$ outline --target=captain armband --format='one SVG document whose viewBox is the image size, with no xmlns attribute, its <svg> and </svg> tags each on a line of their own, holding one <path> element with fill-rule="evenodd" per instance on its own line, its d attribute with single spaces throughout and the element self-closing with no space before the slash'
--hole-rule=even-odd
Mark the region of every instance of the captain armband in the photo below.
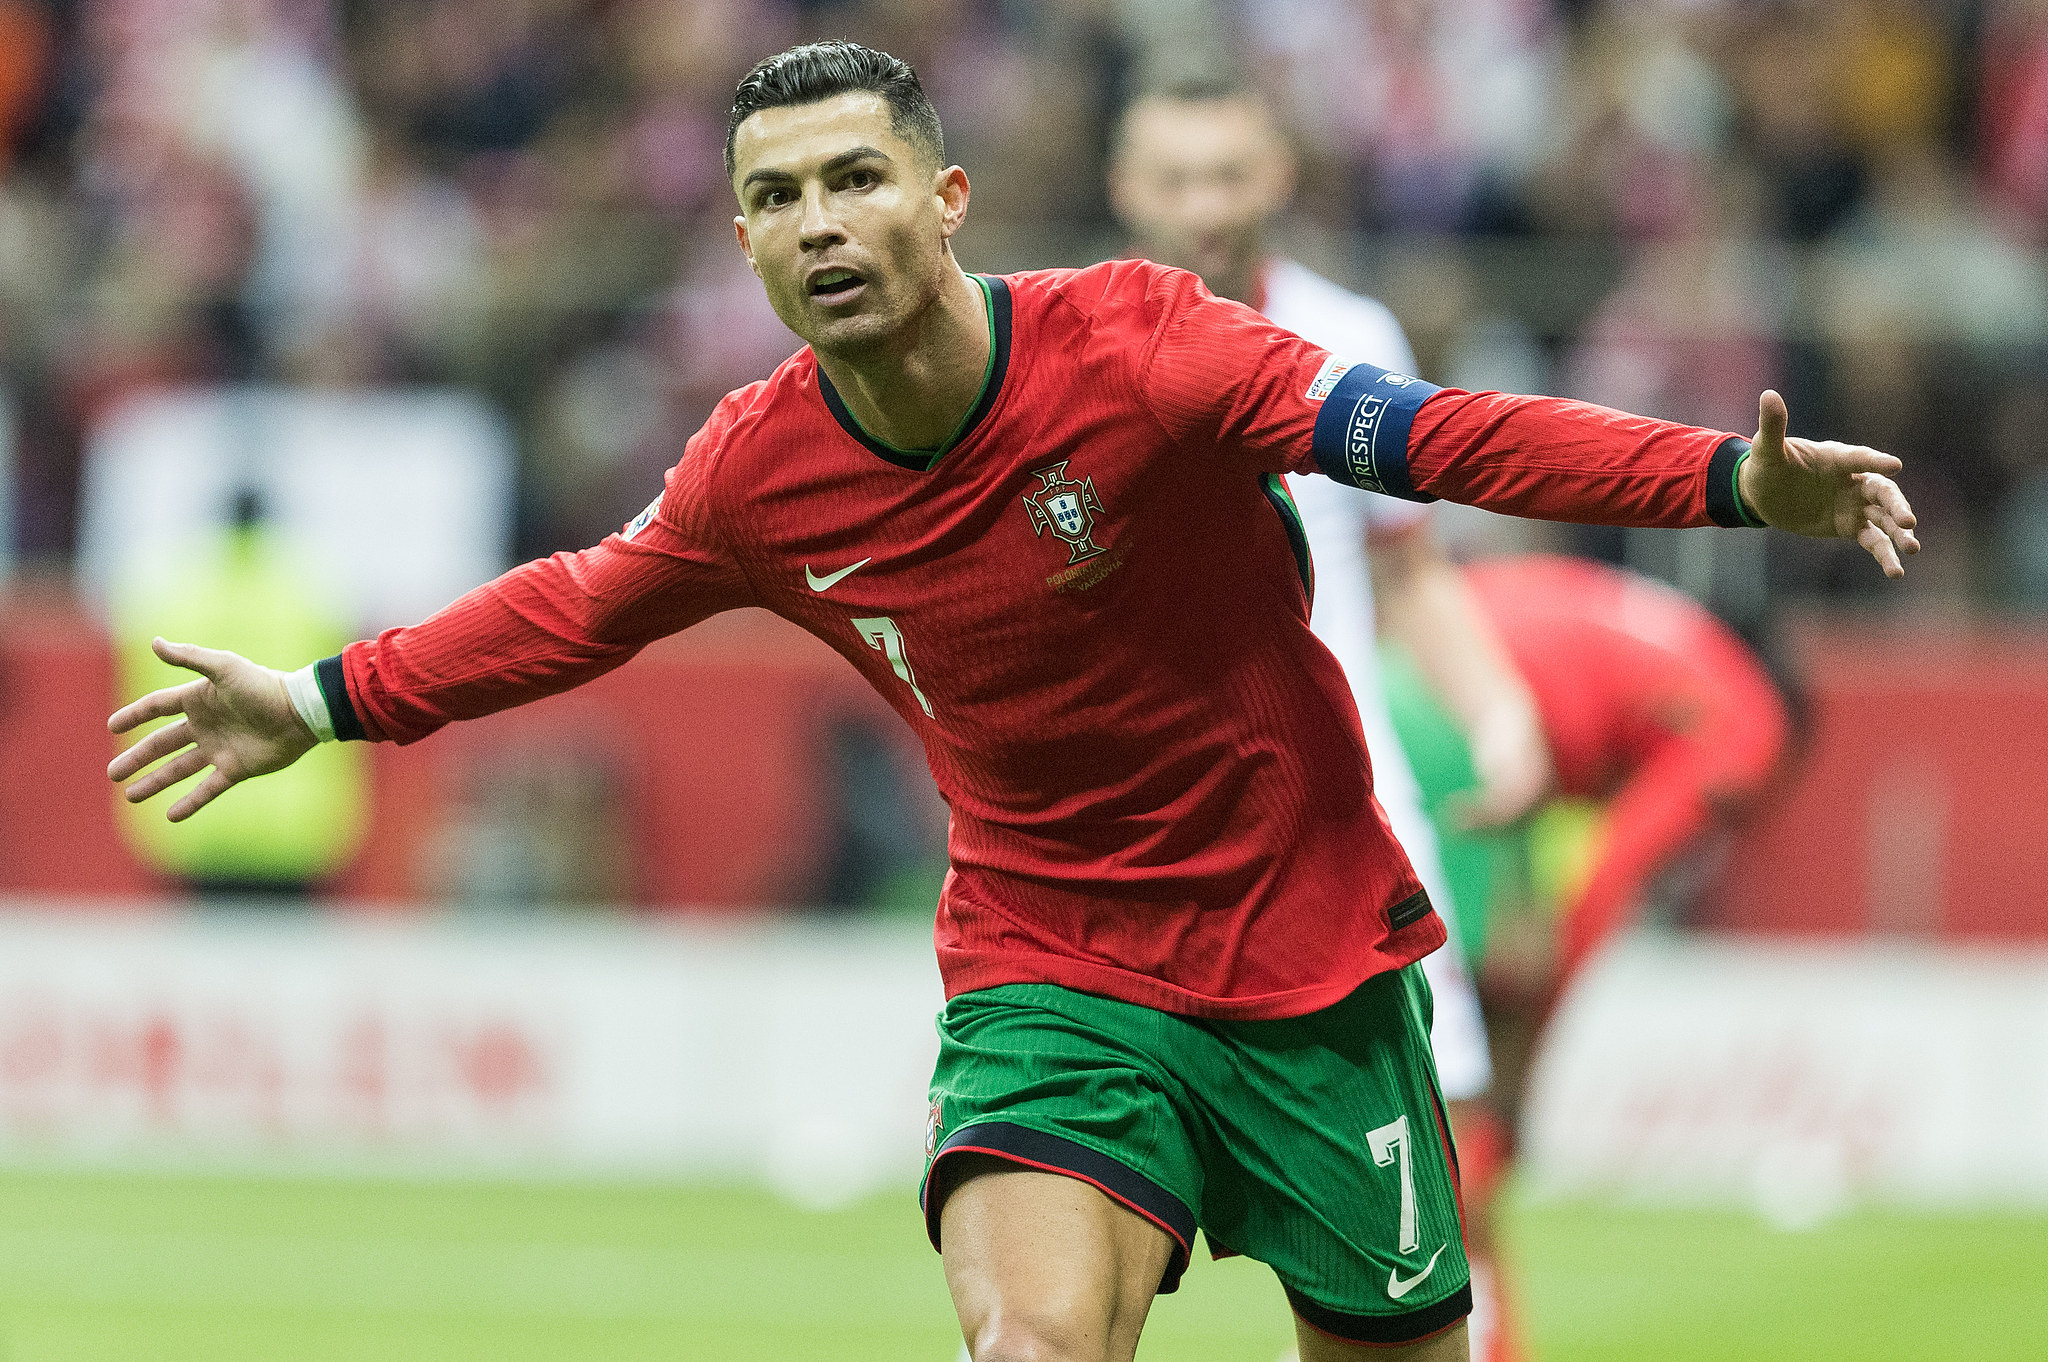
<svg viewBox="0 0 2048 1362">
<path fill-rule="evenodd" d="M 1351 486 L 1415 502 L 1430 502 L 1438 499 L 1413 487 L 1408 464 L 1408 441 L 1416 413 L 1441 388 L 1418 379 L 1362 363 L 1348 363 L 1332 358 L 1318 375 L 1305 396 L 1323 402 L 1313 428 L 1312 451 L 1323 474 Z"/>
</svg>

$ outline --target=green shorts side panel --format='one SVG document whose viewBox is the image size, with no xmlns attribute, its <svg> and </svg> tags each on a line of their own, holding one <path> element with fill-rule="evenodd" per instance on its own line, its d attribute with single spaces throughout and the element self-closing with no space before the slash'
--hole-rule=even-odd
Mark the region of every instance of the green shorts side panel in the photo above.
<svg viewBox="0 0 2048 1362">
<path fill-rule="evenodd" d="M 1438 1314 L 1453 1322 L 1470 1301 L 1453 1165 L 1428 1043 L 1430 999 L 1419 965 L 1369 980 L 1341 1003 L 1305 1017 L 1268 1021 L 1214 1021 L 1184 1017 L 1047 985 L 1012 985 L 955 997 L 940 1016 L 941 1053 L 932 1088 L 935 1151 L 985 1147 L 1011 1154 L 1041 1131 L 1116 1161 L 1109 1174 L 1079 1173 L 1172 1230 L 1173 1207 L 1118 1191 L 1116 1173 L 1127 1168 L 1186 1206 L 1215 1245 L 1266 1262 L 1276 1270 L 1297 1310 L 1320 1328 L 1365 1342 L 1407 1342 Z M 977 1130 L 1004 1137 L 977 1142 Z"/>
<path fill-rule="evenodd" d="M 1392 723 L 1420 787 L 1424 808 L 1435 829 L 1441 861 L 1457 911 L 1457 928 L 1466 959 L 1475 966 L 1482 960 L 1490 913 L 1509 866 L 1508 837 L 1500 833 L 1475 833 L 1464 828 L 1453 814 L 1458 796 L 1478 789 L 1479 781 L 1466 737 L 1455 717 L 1442 705 L 1405 650 L 1396 645 L 1382 645 L 1379 652 L 1381 686 Z"/>
<path fill-rule="evenodd" d="M 1218 1243 L 1273 1265 L 1297 1311 L 1318 1327 L 1358 1342 L 1405 1341 L 1375 1336 L 1367 1320 L 1408 1316 L 1470 1296 L 1454 1161 L 1428 1041 L 1431 1002 L 1421 966 L 1371 978 L 1339 1005 L 1297 1019 L 1210 1024 L 1227 1046 L 1227 1062 L 1208 1087 L 1219 1117 L 1204 1129 L 1204 1162 L 1230 1171 L 1212 1177 L 1201 1215 L 1205 1233 Z"/>
<path fill-rule="evenodd" d="M 1180 1115 L 1187 1097 L 1162 1060 L 1177 1053 L 1176 1033 L 1186 1021 L 1161 1012 L 1051 985 L 1018 984 L 966 994 L 950 1000 L 938 1020 L 941 1048 L 931 1087 L 934 1125 L 928 1136 L 927 1158 L 971 1124 L 1003 1123 L 1059 1135 L 1130 1167 L 1183 1203 L 1184 1214 L 1160 1213 L 1175 1234 L 1190 1236 L 1203 1185 L 1202 1168 Z"/>
</svg>

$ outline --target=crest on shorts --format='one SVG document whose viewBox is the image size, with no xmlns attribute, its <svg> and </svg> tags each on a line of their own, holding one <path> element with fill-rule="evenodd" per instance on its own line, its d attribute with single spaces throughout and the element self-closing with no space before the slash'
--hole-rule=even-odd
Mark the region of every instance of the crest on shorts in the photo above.
<svg viewBox="0 0 2048 1362">
<path fill-rule="evenodd" d="M 1022 497 L 1035 534 L 1041 538 L 1048 529 L 1070 548 L 1070 565 L 1105 552 L 1104 548 L 1093 543 L 1094 517 L 1105 512 L 1091 477 L 1075 482 L 1066 476 L 1068 461 L 1033 471 L 1043 484 Z"/>
<path fill-rule="evenodd" d="M 941 1102 L 935 1098 L 930 1104 L 925 1139 L 925 1157 L 928 1162 L 935 1157 L 942 1128 L 943 1117 Z"/>
</svg>

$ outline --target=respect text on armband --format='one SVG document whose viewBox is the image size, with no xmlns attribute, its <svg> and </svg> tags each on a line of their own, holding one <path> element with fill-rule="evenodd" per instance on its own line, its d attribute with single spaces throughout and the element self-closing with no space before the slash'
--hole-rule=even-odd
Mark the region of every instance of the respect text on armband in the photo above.
<svg viewBox="0 0 2048 1362">
<path fill-rule="evenodd" d="M 1375 447 L 1382 421 L 1390 405 L 1388 398 L 1366 394 L 1359 399 L 1346 424 L 1345 459 L 1347 470 L 1354 485 L 1367 490 L 1383 493 L 1387 490 L 1378 469 Z"/>
</svg>

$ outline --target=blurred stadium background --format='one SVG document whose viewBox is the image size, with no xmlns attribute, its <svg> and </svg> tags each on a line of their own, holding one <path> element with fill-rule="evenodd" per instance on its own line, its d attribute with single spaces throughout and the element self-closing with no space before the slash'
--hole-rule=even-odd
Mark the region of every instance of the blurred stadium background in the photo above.
<svg viewBox="0 0 2048 1362">
<path fill-rule="evenodd" d="M 770 617 L 722 617 L 583 691 L 400 750 L 329 752 L 174 831 L 119 808 L 102 775 L 113 699 L 154 683 L 148 634 L 189 635 L 289 667 L 416 616 L 517 559 L 591 541 L 633 515 L 719 394 L 765 373 L 793 348 L 734 248 L 718 153 L 732 84 L 757 57 L 809 36 L 856 36 L 918 65 L 976 191 L 963 262 L 988 271 L 1091 262 L 1121 249 L 1101 185 L 1108 130 L 1127 93 L 1206 61 L 1249 70 L 1288 113 L 1305 161 L 1288 251 L 1396 309 L 1434 381 L 1566 395 L 1746 431 L 1759 388 L 1778 386 L 1802 429 L 1902 454 L 1929 548 L 1893 588 L 1851 547 L 1703 532 L 1568 532 L 1451 513 L 1441 527 L 1462 556 L 1543 547 L 1628 563 L 1698 596 L 1768 654 L 1804 696 L 1804 755 L 1759 819 L 1694 864 L 1572 998 L 1537 1069 L 1510 1243 L 1544 1359 L 2048 1357 L 2048 6 L 2033 0 L 848 0 L 0 0 L 0 1359 L 950 1358 L 958 1337 L 913 1208 L 938 986 L 925 931 L 943 862 L 944 817 L 906 732 L 827 651 Z M 1288 1336 L 1271 1278 L 1244 1261 L 1200 1266 L 1158 1309 L 1142 1358 L 1272 1362 Z"/>
</svg>

